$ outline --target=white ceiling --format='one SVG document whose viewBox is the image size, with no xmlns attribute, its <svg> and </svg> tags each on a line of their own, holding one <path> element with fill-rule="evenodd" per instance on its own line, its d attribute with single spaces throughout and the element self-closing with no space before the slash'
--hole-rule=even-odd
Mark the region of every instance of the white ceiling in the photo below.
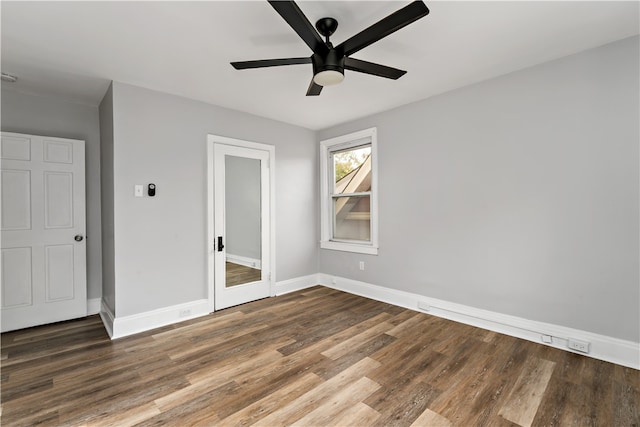
<svg viewBox="0 0 640 427">
<path fill-rule="evenodd" d="M 59 96 L 72 101 L 97 105 L 112 80 L 170 93 L 316 130 L 422 99 L 463 86 L 638 34 L 639 30 L 639 3 L 635 1 L 618 2 L 546 1 L 457 2 L 427 1 L 431 14 L 355 54 L 356 58 L 408 70 L 408 74 L 395 81 L 347 71 L 343 84 L 325 88 L 319 97 L 305 97 L 312 74 L 311 65 L 304 65 L 237 71 L 229 65 L 229 61 L 309 56 L 311 51 L 266 1 L 192 2 L 1 2 L 2 71 L 19 76 L 12 88 L 38 94 Z M 302 2 L 298 4 L 312 23 L 323 16 L 332 16 L 340 22 L 332 41 L 337 44 L 405 5 L 408 1 L 397 2 L 330 1 Z"/>
</svg>

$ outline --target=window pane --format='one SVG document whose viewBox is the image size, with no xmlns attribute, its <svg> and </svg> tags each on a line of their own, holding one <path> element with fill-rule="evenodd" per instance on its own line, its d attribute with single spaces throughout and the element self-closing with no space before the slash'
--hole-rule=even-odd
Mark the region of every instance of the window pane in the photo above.
<svg viewBox="0 0 640 427">
<path fill-rule="evenodd" d="M 333 153 L 334 187 L 334 194 L 351 193 L 371 191 L 371 145 L 365 145 L 338 152 Z"/>
<path fill-rule="evenodd" d="M 335 223 L 333 239 L 347 240 L 370 241 L 371 237 L 370 195 L 364 195 L 362 196 L 340 197 L 334 197 L 333 202 Z"/>
</svg>

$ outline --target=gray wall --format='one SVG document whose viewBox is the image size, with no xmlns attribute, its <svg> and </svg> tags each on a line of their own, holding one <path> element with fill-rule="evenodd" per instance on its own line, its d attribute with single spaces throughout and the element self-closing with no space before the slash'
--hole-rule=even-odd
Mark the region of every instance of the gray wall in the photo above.
<svg viewBox="0 0 640 427">
<path fill-rule="evenodd" d="M 230 156 L 226 156 L 225 163 L 225 222 L 226 250 L 227 254 L 261 260 L 261 169 L 260 160 Z"/>
<path fill-rule="evenodd" d="M 113 86 L 113 133 L 115 277 L 117 316 L 126 316 L 207 297 L 206 203 L 207 161 L 206 141 L 208 133 L 274 145 L 276 162 L 276 277 L 278 281 L 316 273 L 318 269 L 317 229 L 318 219 L 318 159 L 315 133 L 305 129 L 175 96 L 115 82 Z M 157 197 L 133 198 L 134 184 L 147 184 L 152 182 L 157 185 Z"/>
<path fill-rule="evenodd" d="M 374 126 L 378 127 L 379 151 L 380 248 L 378 257 L 321 250 L 319 271 L 529 319 L 548 322 L 638 342 L 640 338 L 639 240 L 639 49 L 638 36 L 484 82 L 320 132 L 319 140 Z M 366 260 L 366 271 L 358 271 L 359 260 Z"/>
<path fill-rule="evenodd" d="M 18 91 L 8 87 L 7 83 L 2 83 L 1 100 L 1 131 L 51 136 L 83 140 L 85 141 L 86 193 L 87 255 L 87 298 L 100 298 L 102 282 L 101 253 L 101 207 L 100 184 L 100 137 L 98 107 L 72 103 L 56 98 L 44 97 Z"/>
<path fill-rule="evenodd" d="M 111 84 L 108 90 L 99 106 L 100 132 L 101 144 L 100 148 L 101 172 L 101 185 L 102 235 L 103 246 L 102 251 L 102 269 L 103 273 L 102 284 L 102 300 L 116 316 L 115 285 L 114 221 L 114 165 L 113 112 L 113 92 Z"/>
</svg>

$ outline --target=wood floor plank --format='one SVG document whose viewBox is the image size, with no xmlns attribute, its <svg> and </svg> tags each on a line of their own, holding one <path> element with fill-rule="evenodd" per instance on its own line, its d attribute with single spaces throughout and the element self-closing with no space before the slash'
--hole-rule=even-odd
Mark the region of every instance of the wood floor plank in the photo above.
<svg viewBox="0 0 640 427">
<path fill-rule="evenodd" d="M 319 286 L 273 298 L 268 298 L 113 341 L 109 340 L 98 316 L 2 334 L 0 354 L 0 423 L 4 426 L 192 426 L 304 425 L 375 426 L 445 425 L 462 426 L 640 426 L 640 371 L 605 362 L 338 291 Z"/>
<path fill-rule="evenodd" d="M 287 425 L 298 420 L 318 407 L 329 398 L 349 384 L 364 376 L 370 371 L 380 365 L 374 360 L 369 358 L 365 358 L 340 374 L 323 383 L 317 387 L 278 409 L 253 425 L 258 426 L 274 426 Z"/>
<path fill-rule="evenodd" d="M 169 354 L 170 358 L 175 360 L 184 358 L 190 355 L 205 351 L 227 341 L 242 337 L 264 329 L 269 327 L 265 324 L 258 323 L 240 327 L 236 327 L 224 334 L 221 334 L 212 338 L 200 340 L 196 343 L 190 341 L 189 345 L 184 345 Z"/>
<path fill-rule="evenodd" d="M 477 365 L 469 369 L 469 374 L 461 377 L 455 377 L 450 386 L 440 393 L 429 406 L 433 410 L 455 423 L 458 423 L 462 420 L 474 421 L 474 425 L 478 425 L 483 418 L 482 414 L 493 413 L 498 402 L 491 398 L 500 395 L 491 389 L 495 383 L 489 380 L 490 371 L 483 367 Z M 473 419 L 476 413 L 478 416 Z"/>
<path fill-rule="evenodd" d="M 304 329 L 304 335 L 300 335 L 299 339 L 294 343 L 283 347 L 278 350 L 287 355 L 313 345 L 319 341 L 328 338 L 337 333 L 341 332 L 358 323 L 360 319 L 356 318 L 346 310 L 341 310 L 331 315 L 325 316 L 307 324 Z"/>
<path fill-rule="evenodd" d="M 380 334 L 363 343 L 359 346 L 352 349 L 352 351 L 335 360 L 328 359 L 322 363 L 313 371 L 318 374 L 318 375 L 325 379 L 329 379 L 366 357 L 370 356 L 377 351 L 395 340 L 395 338 L 385 334 Z"/>
<path fill-rule="evenodd" d="M 189 399 L 185 399 L 178 405 L 170 405 L 159 414 L 144 421 L 138 424 L 144 426 L 161 426 L 177 424 L 188 426 L 200 424 L 209 425 L 215 425 L 219 422 L 220 418 L 218 414 L 212 406 L 221 398 L 228 395 L 240 392 L 240 387 L 233 381 L 232 381 L 215 388 L 204 390 L 200 393 L 191 395 Z"/>
<path fill-rule="evenodd" d="M 374 425 L 376 421 L 380 418 L 381 414 L 362 402 L 358 402 L 339 414 L 331 421 L 330 425 L 350 427 L 349 426 L 357 427 Z"/>
<path fill-rule="evenodd" d="M 323 353 L 326 352 L 335 347 L 339 346 L 346 341 L 354 337 L 375 327 L 381 323 L 385 323 L 385 320 L 392 317 L 388 314 L 383 313 L 357 323 L 352 326 L 323 339 L 318 341 L 314 345 L 309 347 L 308 351 L 317 351 L 328 357 L 330 357 Z"/>
<path fill-rule="evenodd" d="M 250 371 L 283 357 L 279 352 L 274 350 L 262 353 L 251 359 L 246 361 L 219 369 L 206 372 L 201 372 L 200 375 L 190 378 L 190 384 L 185 387 L 159 398 L 154 401 L 157 406 L 163 411 L 183 404 L 185 402 L 193 399 L 211 390 L 233 381 L 236 377 L 245 372 Z"/>
<path fill-rule="evenodd" d="M 567 404 L 571 388 L 575 385 L 552 375 L 547 387 L 544 397 L 540 405 L 531 426 L 559 426 L 565 410 L 568 406 Z M 602 425 L 614 426 L 618 424 L 613 424 L 613 417 L 609 416 L 608 419 L 610 421 Z"/>
<path fill-rule="evenodd" d="M 636 391 L 640 392 L 640 370 L 638 370 L 631 368 L 618 365 L 609 364 L 613 371 L 613 379 L 617 382 L 621 384 L 627 384 L 634 388 Z"/>
<path fill-rule="evenodd" d="M 91 425 L 97 427 L 110 427 L 114 426 L 123 427 L 127 427 L 136 425 L 161 413 L 161 412 L 155 404 L 151 403 L 148 403 L 143 405 L 134 407 L 122 412 L 105 414 L 101 417 L 97 417 L 91 420 Z"/>
<path fill-rule="evenodd" d="M 217 330 L 241 322 L 246 318 L 246 315 L 240 311 L 236 311 L 217 319 L 215 323 L 215 328 L 213 328 L 211 324 L 206 322 L 200 322 L 187 325 L 178 325 L 172 329 L 163 331 L 152 335 L 152 338 L 157 341 L 163 340 L 173 340 L 177 338 L 176 332 L 180 331 L 180 337 L 187 339 L 193 337 L 202 335 L 202 331 Z"/>
<path fill-rule="evenodd" d="M 422 323 L 430 321 L 430 316 L 426 316 L 421 313 L 418 313 L 413 316 L 405 321 L 397 325 L 388 331 L 387 334 L 398 338 L 408 334 L 410 335 L 415 333 L 416 328 L 420 328 Z"/>
<path fill-rule="evenodd" d="M 531 426 L 539 407 L 554 369 L 556 363 L 550 361 L 536 358 L 532 358 L 524 368 L 514 387 L 509 395 L 505 404 L 498 414 L 506 419 L 524 427 Z"/>
<path fill-rule="evenodd" d="M 10 344 L 20 344 L 26 342 L 40 341 L 44 338 L 51 337 L 61 337 L 87 328 L 92 329 L 96 326 L 102 324 L 98 315 L 70 321 L 60 322 L 33 328 L 10 332 L 3 334 L 2 341 L 2 349 L 8 348 Z"/>
<path fill-rule="evenodd" d="M 79 389 L 76 384 L 63 384 L 53 390 L 47 390 L 43 392 L 35 392 L 32 394 L 19 397 L 4 406 L 3 419 L 20 419 L 27 415 L 32 416 L 49 412 L 51 407 L 59 411 L 63 409 L 67 404 L 75 399 L 81 399 L 89 394 L 96 394 L 106 390 L 110 390 L 113 386 L 127 380 L 137 377 L 130 374 L 126 375 L 114 376 L 104 376 L 98 380 L 92 379 L 89 385 L 85 383 L 83 387 Z M 3 401 L 7 389 L 11 390 L 11 387 L 3 387 Z"/>
<path fill-rule="evenodd" d="M 468 366 L 472 366 L 474 371 L 483 365 L 488 360 L 489 356 L 485 353 L 478 350 L 478 341 L 464 337 L 457 341 L 457 351 L 451 354 L 451 357 L 442 356 L 447 361 L 439 366 L 438 370 L 433 372 L 434 375 L 428 375 L 428 382 L 435 387 L 439 389 L 448 389 L 451 385 L 467 379 Z"/>
<path fill-rule="evenodd" d="M 333 423 L 335 418 L 339 416 L 356 404 L 361 402 L 375 391 L 380 388 L 380 385 L 366 377 L 362 377 L 336 393 L 315 409 L 311 411 L 291 425 L 296 427 L 329 425 Z"/>
<path fill-rule="evenodd" d="M 103 402 L 105 412 L 115 413 L 126 411 L 132 408 L 142 406 L 161 396 L 184 387 L 189 383 L 182 377 L 165 371 L 164 375 L 157 376 L 151 380 L 147 380 L 140 378 L 103 389 L 81 396 L 75 394 L 62 404 L 58 405 L 59 411 L 59 417 L 62 424 L 71 425 L 79 425 L 91 421 L 103 412 L 86 410 L 97 402 Z M 126 398 L 121 397 L 122 391 L 126 390 Z"/>
<path fill-rule="evenodd" d="M 210 378 L 218 378 L 220 377 L 229 378 L 245 370 L 245 363 L 249 362 L 248 366 L 252 366 L 256 359 L 271 360 L 276 360 L 282 357 L 281 353 L 277 352 L 276 348 L 293 340 L 282 338 L 266 345 L 255 348 L 250 348 L 237 355 L 229 357 L 222 357 L 213 360 L 208 363 L 203 363 L 186 373 L 186 376 L 192 384 L 206 381 Z"/>
<path fill-rule="evenodd" d="M 380 389 L 364 402 L 371 406 L 383 415 L 377 420 L 375 425 L 380 427 L 395 426 L 405 426 L 409 425 L 417 419 L 437 396 L 440 392 L 428 384 L 418 380 L 418 378 L 414 378 L 402 385 L 392 389 L 388 387 Z"/>
<path fill-rule="evenodd" d="M 57 339 L 52 342 L 50 338 L 41 342 L 33 343 L 20 343 L 9 350 L 8 357 L 3 362 L 3 366 L 9 367 L 13 365 L 16 360 L 23 362 L 39 359 L 43 357 L 50 357 L 54 354 L 60 354 L 78 349 L 82 349 L 93 343 L 97 343 L 101 342 L 107 337 L 104 331 L 95 328 L 91 331 L 83 331 L 68 338 L 64 337 Z"/>
<path fill-rule="evenodd" d="M 453 424 L 449 420 L 435 412 L 429 409 L 426 409 L 411 425 L 411 427 L 451 427 Z"/>
<path fill-rule="evenodd" d="M 386 322 L 381 322 L 348 339 L 343 340 L 339 343 L 321 353 L 322 354 L 330 359 L 335 360 L 347 354 L 360 345 L 366 342 L 372 338 L 383 333 L 384 333 L 393 328 L 393 325 Z"/>
<path fill-rule="evenodd" d="M 625 384 L 617 382 L 614 382 L 613 399 L 613 425 L 619 425 L 640 426 L 640 393 L 630 384 Z"/>
<path fill-rule="evenodd" d="M 282 402 L 288 402 L 293 400 L 317 386 L 321 384 L 323 380 L 313 373 L 307 373 L 302 379 L 277 390 L 265 397 L 249 405 L 221 420 L 221 425 L 230 426 L 247 426 L 253 424 L 270 413 L 278 409 L 282 404 Z"/>
<path fill-rule="evenodd" d="M 311 371 L 313 367 L 320 363 L 325 358 L 317 353 L 312 356 L 308 357 L 303 357 L 285 356 L 281 361 L 277 361 L 268 368 L 262 370 L 256 371 L 256 374 L 246 375 L 242 375 L 236 380 L 241 387 L 242 392 L 235 395 L 226 396 L 218 401 L 212 408 L 216 410 L 222 419 L 262 399 L 275 391 L 287 386 L 298 381 L 305 376 L 307 372 Z"/>
</svg>

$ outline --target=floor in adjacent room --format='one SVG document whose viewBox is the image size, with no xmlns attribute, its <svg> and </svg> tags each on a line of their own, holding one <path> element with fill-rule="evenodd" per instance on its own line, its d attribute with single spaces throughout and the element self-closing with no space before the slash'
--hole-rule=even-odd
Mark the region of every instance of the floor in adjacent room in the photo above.
<svg viewBox="0 0 640 427">
<path fill-rule="evenodd" d="M 207 316 L 110 342 L 98 316 L 2 334 L 1 373 L 2 425 L 118 425 L 186 425 L 419 426 L 527 426 L 531 425 L 590 426 L 640 426 L 640 371 L 624 367 L 319 286 L 226 309 Z"/>
<path fill-rule="evenodd" d="M 228 287 L 249 283 L 261 280 L 261 270 L 238 264 L 232 263 L 227 261 L 225 266 L 226 272 L 226 281 L 225 286 Z"/>
</svg>

